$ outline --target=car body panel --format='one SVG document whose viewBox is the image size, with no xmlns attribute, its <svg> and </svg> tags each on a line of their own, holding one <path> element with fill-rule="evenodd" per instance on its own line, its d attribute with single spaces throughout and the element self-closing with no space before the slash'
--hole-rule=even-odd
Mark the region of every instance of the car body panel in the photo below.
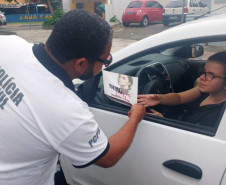
<svg viewBox="0 0 226 185">
<path fill-rule="evenodd" d="M 224 173 L 226 161 L 226 144 L 225 140 L 197 134 L 175 128 L 170 127 L 143 120 L 139 125 L 136 135 L 130 147 L 125 156 L 120 159 L 120 163 L 111 168 L 106 169 L 93 165 L 84 169 L 76 169 L 71 165 L 69 160 L 64 157 L 64 160 L 68 162 L 64 168 L 71 174 L 70 179 L 74 184 L 97 185 L 111 185 L 120 184 L 127 185 L 131 184 L 154 185 L 170 185 L 193 184 L 211 185 L 216 184 L 220 184 L 220 181 Z M 128 118 L 126 116 L 118 114 L 109 114 L 108 112 L 93 108 L 90 108 L 100 126 L 109 137 L 122 127 Z M 192 178 L 171 170 L 162 165 L 164 162 L 177 159 L 192 163 L 198 166 L 202 169 L 202 180 Z M 222 123 L 223 131 L 226 132 L 226 125 Z M 109 120 L 114 120 L 114 122 L 109 122 Z M 127 162 L 129 161 L 134 161 L 131 163 Z M 116 178 L 112 178 L 113 175 Z"/>
</svg>

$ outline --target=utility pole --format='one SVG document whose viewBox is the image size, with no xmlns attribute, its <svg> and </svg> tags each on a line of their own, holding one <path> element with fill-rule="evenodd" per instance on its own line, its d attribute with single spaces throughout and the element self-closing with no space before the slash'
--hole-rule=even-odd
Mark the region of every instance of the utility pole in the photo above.
<svg viewBox="0 0 226 185">
<path fill-rule="evenodd" d="M 29 22 L 29 26 L 31 30 L 30 17 L 29 10 L 27 2 L 27 0 L 25 0 L 26 4 L 28 17 Z"/>
<path fill-rule="evenodd" d="M 182 0 L 182 10 L 181 19 L 181 23 L 184 23 L 184 12 L 185 0 Z"/>
</svg>

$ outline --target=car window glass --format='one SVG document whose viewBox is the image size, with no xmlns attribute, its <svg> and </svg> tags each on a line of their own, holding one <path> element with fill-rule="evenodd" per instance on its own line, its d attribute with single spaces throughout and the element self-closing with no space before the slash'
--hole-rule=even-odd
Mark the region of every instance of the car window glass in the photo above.
<svg viewBox="0 0 226 185">
<path fill-rule="evenodd" d="M 131 2 L 128 6 L 127 8 L 140 8 L 142 6 L 142 2 Z"/>
<path fill-rule="evenodd" d="M 200 7 L 206 7 L 206 3 L 202 0 L 198 1 L 199 8 Z"/>
<path fill-rule="evenodd" d="M 190 6 L 193 7 L 198 7 L 197 1 L 195 0 L 191 0 L 190 2 Z"/>
<path fill-rule="evenodd" d="M 153 1 L 150 1 L 146 3 L 145 7 L 159 7 L 159 4 L 157 2 Z"/>
<path fill-rule="evenodd" d="M 155 2 L 153 2 L 153 7 L 156 8 L 160 8 L 161 6 L 159 3 Z"/>
</svg>

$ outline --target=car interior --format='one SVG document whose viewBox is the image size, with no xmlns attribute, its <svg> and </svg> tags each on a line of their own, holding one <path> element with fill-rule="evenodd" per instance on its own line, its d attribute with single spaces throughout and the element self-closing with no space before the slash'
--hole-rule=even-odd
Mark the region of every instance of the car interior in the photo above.
<svg viewBox="0 0 226 185">
<path fill-rule="evenodd" d="M 138 94 L 164 94 L 174 92 L 179 92 L 191 89 L 194 85 L 196 80 L 200 75 L 200 69 L 203 68 L 208 57 L 213 54 L 220 51 L 225 51 L 226 47 L 226 41 L 222 41 L 223 39 L 218 37 L 218 38 L 199 39 L 180 42 L 161 46 L 147 50 L 124 59 L 104 69 L 105 70 L 126 75 L 138 77 Z M 100 72 L 97 76 L 81 84 L 77 89 L 78 95 L 92 107 L 98 108 L 127 115 L 127 113 L 130 107 L 124 105 L 111 100 L 104 94 L 102 72 Z M 217 119 L 215 126 L 210 128 L 181 121 L 186 112 L 189 105 L 172 106 L 158 105 L 153 108 L 164 115 L 164 118 L 150 115 L 146 115 L 144 119 L 155 122 L 200 133 L 213 136 L 216 132 L 220 119 Z M 225 105 L 221 115 L 223 115 L 225 109 Z"/>
</svg>

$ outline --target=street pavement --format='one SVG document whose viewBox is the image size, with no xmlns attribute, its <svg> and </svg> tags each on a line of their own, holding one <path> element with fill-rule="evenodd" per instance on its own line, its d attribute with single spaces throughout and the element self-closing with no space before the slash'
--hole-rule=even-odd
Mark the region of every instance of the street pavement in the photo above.
<svg viewBox="0 0 226 185">
<path fill-rule="evenodd" d="M 112 24 L 113 32 L 113 43 L 111 53 L 113 53 L 137 41 L 146 37 L 167 29 L 166 27 L 165 27 L 161 24 L 152 24 L 145 28 L 135 24 L 130 26 L 131 27 L 125 27 L 120 24 L 116 25 Z M 32 43 L 38 43 L 42 42 L 45 43 L 47 39 L 51 32 L 51 29 L 43 29 L 41 25 L 41 24 L 22 25 L 18 24 L 8 24 L 8 25 L 0 27 L 0 35 L 3 34 L 12 34 L 17 35 Z"/>
</svg>

